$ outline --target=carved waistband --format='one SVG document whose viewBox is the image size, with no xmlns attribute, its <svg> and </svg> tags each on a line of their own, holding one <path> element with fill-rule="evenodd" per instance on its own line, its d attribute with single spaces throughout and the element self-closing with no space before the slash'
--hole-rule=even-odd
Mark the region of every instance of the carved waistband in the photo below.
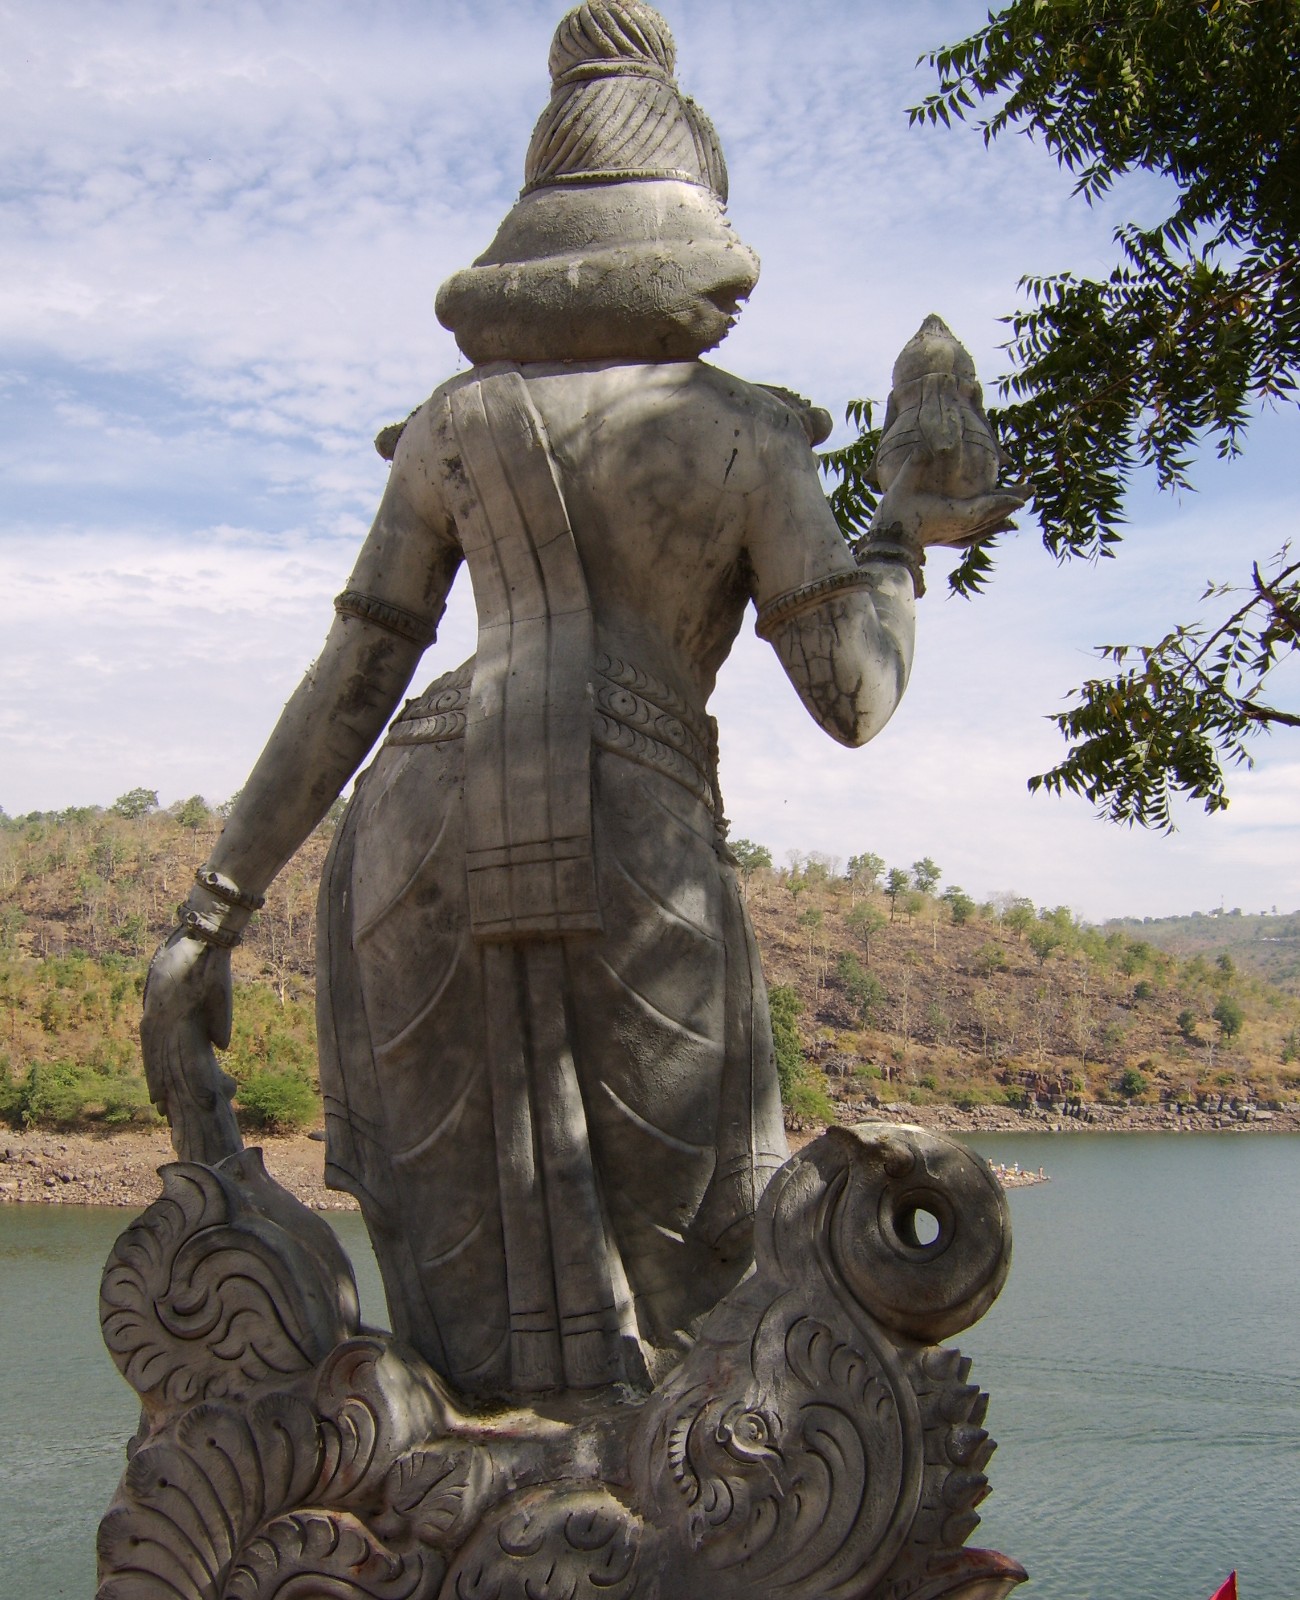
<svg viewBox="0 0 1300 1600">
<path fill-rule="evenodd" d="M 460 738 L 465 733 L 474 665 L 473 658 L 435 681 L 416 699 L 408 701 L 391 725 L 384 743 L 385 747 L 433 743 Z"/>
<path fill-rule="evenodd" d="M 598 652 L 596 663 L 593 743 L 672 778 L 713 810 L 716 800 L 716 723 L 691 707 L 670 687 L 626 662 Z"/>
<path fill-rule="evenodd" d="M 712 719 L 689 706 L 671 687 L 625 661 L 598 652 L 594 682 L 593 744 L 672 778 L 712 809 L 716 801 L 716 729 Z M 470 661 L 434 682 L 418 698 L 408 702 L 389 729 L 385 748 L 444 742 L 464 737 L 475 665 Z"/>
</svg>

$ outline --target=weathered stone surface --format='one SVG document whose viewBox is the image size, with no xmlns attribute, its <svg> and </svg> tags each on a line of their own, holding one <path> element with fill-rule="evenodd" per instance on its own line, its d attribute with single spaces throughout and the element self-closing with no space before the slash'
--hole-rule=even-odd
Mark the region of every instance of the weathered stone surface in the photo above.
<svg viewBox="0 0 1300 1600">
<path fill-rule="evenodd" d="M 980 1314 L 1002 1283 L 1009 1245 L 1001 1192 L 980 1162 L 914 1128 L 826 1136 L 788 1166 L 763 978 L 726 842 L 709 694 L 750 604 L 810 716 L 841 744 L 861 746 L 884 726 L 906 689 L 925 545 L 964 542 L 1001 523 L 1023 497 L 996 488 L 997 460 L 967 356 L 936 323 L 901 358 L 878 524 L 853 552 L 839 535 L 811 448 L 830 420 L 805 402 L 702 364 L 757 279 L 757 261 L 729 230 L 722 152 L 708 119 L 677 88 L 668 27 L 643 0 L 586 0 L 561 22 L 551 54 L 552 98 L 532 138 L 524 193 L 483 258 L 442 287 L 438 310 L 474 362 L 378 442 L 392 475 L 323 650 L 275 729 L 149 976 L 143 1033 L 148 1078 L 181 1155 L 158 1202 L 120 1244 L 104 1282 L 105 1337 L 147 1412 L 131 1463 L 101 1533 L 102 1600 L 337 1597 L 782 1596 L 997 1599 L 1023 1575 L 1003 1558 L 965 1551 L 990 1447 L 962 1358 L 936 1344 Z M 311 1216 L 280 1197 L 240 1144 L 218 1058 L 232 1018 L 228 953 L 278 868 L 351 778 L 402 701 L 462 563 L 475 588 L 478 650 L 404 708 L 355 788 L 321 880 L 317 993 L 329 1181 L 359 1199 L 383 1274 L 394 1334 L 359 1331 L 350 1277 Z"/>
<path fill-rule="evenodd" d="M 726 232 L 724 162 L 708 120 L 675 86 L 672 36 L 641 0 L 581 5 L 562 22 L 552 54 L 553 94 L 528 154 L 525 192 L 484 260 L 443 290 L 448 314 L 481 364 L 441 385 L 391 439 L 390 485 L 321 655 L 284 714 L 149 977 L 143 1033 L 149 1079 L 183 1157 L 214 1165 L 239 1142 L 215 1052 L 231 1025 L 228 952 L 270 877 L 358 765 L 405 691 L 462 562 L 474 583 L 479 650 L 406 707 L 355 791 L 322 880 L 318 1006 L 330 1182 L 359 1199 L 382 1267 L 395 1330 L 458 1388 L 485 1396 L 651 1381 L 751 1262 L 753 1208 L 786 1151 L 757 949 L 727 853 L 709 694 L 750 603 L 810 715 L 840 743 L 862 745 L 893 715 L 909 677 L 922 546 L 966 539 L 1017 499 L 991 492 L 995 458 L 966 352 L 932 319 L 900 359 L 892 449 L 903 463 L 881 504 L 881 533 L 850 553 L 828 509 L 811 445 L 828 420 L 796 395 L 752 385 L 693 359 L 721 331 L 757 267 Z M 707 286 L 714 241 L 749 264 Z M 660 312 L 690 338 L 666 342 Z"/>
<path fill-rule="evenodd" d="M 303 1253 L 282 1229 L 261 1237 L 251 1294 L 248 1253 L 229 1244 L 251 1219 L 281 1208 L 256 1164 L 238 1157 L 218 1171 L 187 1165 L 167 1169 L 165 1193 L 118 1244 L 105 1271 L 104 1324 L 119 1346 L 122 1262 L 131 1260 L 134 1291 L 164 1307 L 176 1300 L 175 1262 L 205 1286 L 203 1306 L 239 1306 L 235 1319 L 207 1318 L 224 1349 L 187 1337 L 163 1363 L 127 1359 L 122 1368 L 146 1404 L 146 1417 L 114 1504 L 100 1528 L 100 1600 L 264 1600 L 292 1594 L 403 1600 L 637 1596 L 692 1600 L 762 1595 L 998 1600 L 1024 1575 L 1004 1557 L 966 1548 L 994 1446 L 982 1425 L 987 1400 L 968 1380 L 969 1362 L 936 1342 L 982 1314 L 1005 1278 L 1011 1241 L 1002 1191 L 980 1159 L 921 1128 L 882 1126 L 826 1134 L 777 1173 L 758 1209 L 755 1272 L 714 1308 L 688 1355 L 649 1398 L 619 1388 L 507 1410 L 467 1410 L 414 1351 L 385 1334 L 351 1333 L 308 1367 L 285 1335 L 283 1305 L 312 1294 L 347 1322 L 349 1289 L 326 1261 L 303 1283 Z M 264 1357 L 293 1348 L 278 1370 Z M 238 1351 L 262 1352 L 254 1369 Z"/>
<path fill-rule="evenodd" d="M 104 1340 L 117 1366 L 152 1415 L 200 1399 L 244 1397 L 270 1380 L 286 1379 L 311 1368 L 358 1328 L 356 1287 L 350 1266 L 331 1228 L 266 1175 L 259 1150 L 246 1150 L 211 1168 L 192 1164 L 163 1168 L 163 1195 L 117 1242 L 102 1281 L 100 1315 Z"/>
</svg>

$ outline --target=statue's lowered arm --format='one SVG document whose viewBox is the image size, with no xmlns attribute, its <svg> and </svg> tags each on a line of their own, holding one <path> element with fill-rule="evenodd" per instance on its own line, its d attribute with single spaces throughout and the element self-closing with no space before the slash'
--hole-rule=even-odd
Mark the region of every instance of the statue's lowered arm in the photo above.
<svg viewBox="0 0 1300 1600">
<path fill-rule="evenodd" d="M 180 924 L 157 954 L 149 972 L 141 1034 L 150 1096 L 171 1122 L 173 1144 L 181 1158 L 212 1163 L 243 1147 L 229 1102 L 234 1085 L 221 1070 L 212 1048 L 228 1045 L 231 1025 L 230 953 L 272 879 L 323 816 L 366 756 L 396 707 L 434 633 L 461 556 L 444 513 L 425 476 L 414 437 L 410 449 L 399 452 L 380 510 L 347 587 L 336 601 L 337 616 L 320 655 L 291 697 L 239 797 L 225 828 L 180 912 Z"/>
</svg>

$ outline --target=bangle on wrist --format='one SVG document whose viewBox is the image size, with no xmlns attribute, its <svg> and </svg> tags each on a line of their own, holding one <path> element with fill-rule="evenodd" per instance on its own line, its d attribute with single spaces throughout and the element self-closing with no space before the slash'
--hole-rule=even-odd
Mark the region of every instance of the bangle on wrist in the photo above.
<svg viewBox="0 0 1300 1600">
<path fill-rule="evenodd" d="M 195 874 L 195 882 L 209 894 L 228 906 L 245 910 L 251 913 L 259 910 L 264 906 L 265 898 L 242 890 L 232 879 L 210 868 L 200 867 Z"/>
<path fill-rule="evenodd" d="M 216 947 L 230 949 L 240 942 L 242 927 L 233 926 L 223 918 L 213 913 L 198 910 L 185 903 L 178 907 L 178 918 L 181 931 L 187 936 Z"/>
<path fill-rule="evenodd" d="M 867 560 L 885 561 L 905 566 L 912 577 L 915 596 L 919 598 L 925 594 L 923 571 L 925 560 L 924 547 L 907 537 L 900 526 L 895 526 L 870 531 L 855 549 L 855 559 L 860 566 Z"/>
</svg>

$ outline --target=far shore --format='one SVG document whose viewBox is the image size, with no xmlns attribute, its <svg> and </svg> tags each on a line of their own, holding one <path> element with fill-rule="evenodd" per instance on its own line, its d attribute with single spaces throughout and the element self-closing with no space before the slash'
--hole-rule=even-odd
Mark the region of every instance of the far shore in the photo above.
<svg viewBox="0 0 1300 1600">
<path fill-rule="evenodd" d="M 106 1205 L 142 1210 L 160 1194 L 157 1169 L 175 1159 L 165 1128 L 100 1132 L 0 1131 L 0 1203 Z M 846 1107 L 845 1123 L 906 1122 L 953 1134 L 1199 1133 L 1300 1133 L 1300 1111 L 1290 1109 L 1238 1119 L 1188 1110 L 1182 1114 L 1157 1106 L 1086 1107 L 1097 1120 L 988 1106 L 966 1111 L 945 1105 L 864 1104 L 861 1108 Z M 279 1138 L 249 1135 L 248 1142 L 262 1146 L 267 1169 L 306 1206 L 318 1211 L 357 1210 L 353 1197 L 325 1187 L 323 1136 L 318 1133 Z M 822 1130 L 806 1125 L 790 1131 L 791 1149 L 800 1149 Z M 1007 1187 L 1020 1187 L 1013 1174 L 1007 1174 Z"/>
</svg>

